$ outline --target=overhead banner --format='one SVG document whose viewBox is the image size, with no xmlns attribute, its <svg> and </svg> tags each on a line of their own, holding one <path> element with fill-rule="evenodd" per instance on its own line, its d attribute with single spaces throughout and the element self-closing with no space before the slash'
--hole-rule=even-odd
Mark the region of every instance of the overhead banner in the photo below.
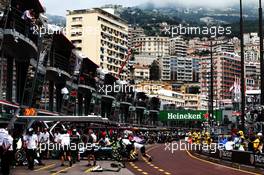
<svg viewBox="0 0 264 175">
<path fill-rule="evenodd" d="M 203 122 L 208 121 L 209 115 L 208 111 L 202 110 L 172 110 L 170 111 L 160 111 L 159 120 L 162 121 L 175 121 L 180 120 L 185 121 L 183 120 L 192 121 L 199 121 Z M 220 110 L 216 110 L 218 111 L 214 111 L 214 113 L 213 117 L 215 121 L 221 121 L 222 119 L 222 111 Z"/>
</svg>

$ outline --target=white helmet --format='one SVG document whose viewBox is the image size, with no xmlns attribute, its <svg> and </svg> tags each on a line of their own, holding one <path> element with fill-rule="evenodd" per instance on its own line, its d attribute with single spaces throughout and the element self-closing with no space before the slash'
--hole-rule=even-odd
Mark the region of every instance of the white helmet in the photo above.
<svg viewBox="0 0 264 175">
<path fill-rule="evenodd" d="M 257 136 L 262 136 L 262 133 L 258 133 Z"/>
<path fill-rule="evenodd" d="M 8 134 L 8 131 L 6 129 L 2 128 L 0 128 L 0 133 Z"/>
</svg>

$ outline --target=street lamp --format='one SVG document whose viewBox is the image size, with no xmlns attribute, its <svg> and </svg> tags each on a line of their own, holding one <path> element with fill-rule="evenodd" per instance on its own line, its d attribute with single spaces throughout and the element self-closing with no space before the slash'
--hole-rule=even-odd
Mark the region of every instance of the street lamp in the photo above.
<svg viewBox="0 0 264 175">
<path fill-rule="evenodd" d="M 242 0 L 240 0 L 240 39 L 241 55 L 241 88 L 240 86 L 241 90 L 241 129 L 244 130 L 245 120 L 245 88 L 245 84 L 244 69 L 244 47 L 243 24 L 243 13 L 242 4 Z"/>
</svg>

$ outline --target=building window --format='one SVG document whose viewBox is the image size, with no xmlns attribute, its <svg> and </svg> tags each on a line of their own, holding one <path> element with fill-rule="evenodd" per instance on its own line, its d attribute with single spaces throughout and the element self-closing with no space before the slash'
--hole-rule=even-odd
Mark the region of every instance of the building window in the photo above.
<svg viewBox="0 0 264 175">
<path fill-rule="evenodd" d="M 80 28 L 83 26 L 80 24 L 76 25 L 71 25 L 72 30 L 73 29 Z"/>
<path fill-rule="evenodd" d="M 83 18 L 81 17 L 73 17 L 72 20 L 72 22 L 75 22 L 82 21 Z"/>
<path fill-rule="evenodd" d="M 72 40 L 71 42 L 74 44 L 81 44 L 82 42 L 82 40 Z"/>
</svg>

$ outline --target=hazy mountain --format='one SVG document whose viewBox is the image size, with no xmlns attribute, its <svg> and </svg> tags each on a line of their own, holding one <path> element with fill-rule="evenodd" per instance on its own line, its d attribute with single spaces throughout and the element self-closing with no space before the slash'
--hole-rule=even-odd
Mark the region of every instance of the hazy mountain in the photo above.
<svg viewBox="0 0 264 175">
<path fill-rule="evenodd" d="M 165 22 L 171 25 L 176 25 L 180 23 L 184 25 L 197 26 L 204 26 L 209 24 L 202 19 L 211 19 L 210 24 L 211 25 L 231 26 L 233 30 L 234 35 L 238 35 L 239 29 L 240 10 L 238 5 L 233 5 L 229 7 L 221 8 L 206 8 L 197 6 L 195 7 L 187 7 L 179 3 L 164 3 L 160 4 L 154 3 L 149 2 L 135 7 L 126 7 L 122 9 L 120 14 L 121 18 L 127 20 L 129 24 L 132 24 L 142 26 L 146 31 L 146 35 L 162 35 L 159 33 L 160 25 Z M 256 32 L 258 28 L 258 9 L 257 5 L 253 4 L 243 5 L 243 11 L 245 23 L 245 31 L 250 32 Z"/>
<path fill-rule="evenodd" d="M 49 14 L 46 14 L 46 15 L 48 18 L 48 23 L 51 24 L 57 25 L 60 26 L 66 26 L 66 18 L 62 16 L 53 15 Z"/>
<path fill-rule="evenodd" d="M 190 22 L 196 22 L 200 20 L 200 18 L 205 17 L 211 17 L 219 21 L 222 21 L 228 23 L 232 23 L 239 20 L 239 8 L 238 4 L 227 7 L 218 8 L 210 7 L 212 8 L 206 7 L 206 8 L 202 6 L 188 7 L 183 5 L 183 3 L 177 2 L 169 3 L 164 3 L 156 4 L 158 3 L 148 2 L 150 3 L 146 3 L 139 6 L 134 7 L 142 10 L 146 12 L 156 11 L 160 13 L 161 14 L 166 15 L 170 17 L 176 17 L 185 21 Z M 258 6 L 254 4 L 248 4 L 243 6 L 243 8 L 245 20 L 254 20 L 259 17 L 258 16 Z"/>
<path fill-rule="evenodd" d="M 213 25 L 228 25 L 232 26 L 235 34 L 239 31 L 238 27 L 239 19 L 239 5 L 233 5 L 229 7 L 221 8 L 215 9 L 217 8 L 192 7 L 187 7 L 180 3 L 154 3 L 150 2 L 133 7 L 128 7 L 116 6 L 116 11 L 120 17 L 126 20 L 130 24 L 142 26 L 145 30 L 147 35 L 161 35 L 160 30 L 160 24 L 165 22 L 172 25 L 183 24 L 197 26 L 208 25 L 200 19 L 207 17 L 213 19 Z M 258 23 L 257 24 L 258 16 L 258 7 L 254 4 L 244 5 L 245 31 L 252 32 L 256 32 Z M 66 18 L 62 16 L 53 15 L 47 14 L 48 19 L 50 24 L 54 24 L 60 26 L 66 26 Z"/>
</svg>

